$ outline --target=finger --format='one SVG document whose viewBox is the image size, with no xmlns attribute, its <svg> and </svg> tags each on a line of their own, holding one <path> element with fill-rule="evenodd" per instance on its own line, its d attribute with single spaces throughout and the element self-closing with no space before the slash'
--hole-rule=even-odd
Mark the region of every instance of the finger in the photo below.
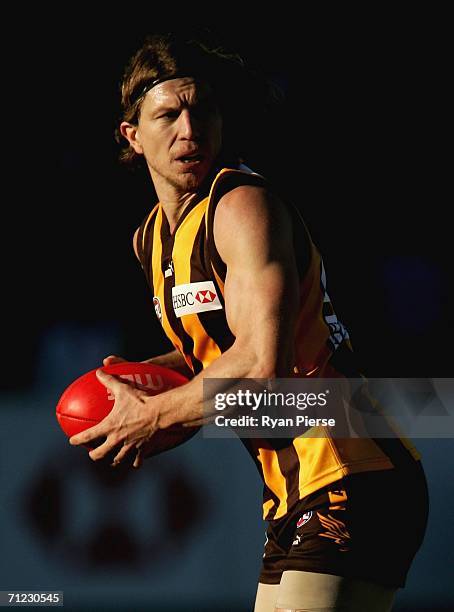
<svg viewBox="0 0 454 612">
<path fill-rule="evenodd" d="M 89 452 L 89 456 L 93 461 L 97 461 L 104 458 L 107 454 L 113 450 L 118 443 L 118 440 L 115 440 L 107 438 L 104 443 Z"/>
<path fill-rule="evenodd" d="M 103 359 L 103 365 L 106 366 L 111 365 L 116 363 L 125 362 L 126 360 L 120 357 L 113 355 L 111 355 Z"/>
<path fill-rule="evenodd" d="M 134 443 L 127 443 L 123 445 L 121 449 L 118 453 L 114 458 L 112 463 L 112 467 L 117 465 L 123 460 L 130 450 L 134 447 Z"/>
<path fill-rule="evenodd" d="M 98 438 L 105 436 L 107 433 L 106 427 L 104 421 L 94 426 L 79 433 L 69 438 L 69 443 L 72 445 L 76 445 L 85 444 Z"/>
<path fill-rule="evenodd" d="M 137 451 L 135 459 L 133 464 L 133 468 L 138 469 L 142 466 L 143 462 L 143 451 L 140 447 Z"/>
<path fill-rule="evenodd" d="M 113 375 L 105 373 L 102 369 L 98 369 L 96 372 L 97 379 L 108 389 L 112 391 L 114 395 L 118 392 L 123 385 L 127 384 L 126 382 L 122 381 Z"/>
</svg>

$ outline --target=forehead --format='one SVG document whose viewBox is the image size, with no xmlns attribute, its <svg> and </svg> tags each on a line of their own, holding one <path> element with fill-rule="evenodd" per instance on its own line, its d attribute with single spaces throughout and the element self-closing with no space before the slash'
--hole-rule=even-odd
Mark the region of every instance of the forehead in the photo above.
<svg viewBox="0 0 454 612">
<path fill-rule="evenodd" d="M 170 104 L 186 103 L 189 101 L 199 100 L 209 96 L 212 92 L 210 85 L 203 81 L 197 80 L 192 77 L 185 77 L 181 78 L 171 79 L 160 83 L 147 92 L 144 102 L 149 109 L 161 106 L 166 106 Z"/>
</svg>

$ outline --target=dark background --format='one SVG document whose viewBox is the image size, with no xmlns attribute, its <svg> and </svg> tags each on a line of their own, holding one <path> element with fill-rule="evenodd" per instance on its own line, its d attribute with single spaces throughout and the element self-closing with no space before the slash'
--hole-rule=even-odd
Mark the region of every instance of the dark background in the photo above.
<svg viewBox="0 0 454 612">
<path fill-rule="evenodd" d="M 337 310 L 348 327 L 366 373 L 378 376 L 449 376 L 447 357 L 452 340 L 452 294 L 446 185 L 447 161 L 442 148 L 446 91 L 442 60 L 444 42 L 408 32 L 372 30 L 338 33 L 320 27 L 311 32 L 292 33 L 269 25 L 254 29 L 253 36 L 247 24 L 237 24 L 232 35 L 232 26 L 210 28 L 226 46 L 238 50 L 251 66 L 260 69 L 279 84 L 287 95 L 286 106 L 256 131 L 255 148 L 246 162 L 278 182 L 301 211 L 325 259 L 329 292 Z M 118 147 L 112 136 L 118 119 L 118 84 L 126 61 L 142 40 L 147 25 L 128 28 L 83 22 L 73 8 L 56 27 L 38 28 L 30 34 L 17 89 L 12 160 L 14 169 L 6 175 L 8 211 L 14 218 L 6 229 L 6 271 L 14 288 L 6 302 L 10 317 L 21 324 L 7 326 L 4 344 L 10 365 L 20 358 L 23 364 L 19 381 L 12 366 L 3 383 L 13 386 L 34 378 L 34 350 L 48 327 L 61 320 L 92 322 L 112 320 L 120 323 L 125 355 L 141 359 L 155 353 L 155 337 L 161 340 L 142 275 L 131 249 L 131 235 L 151 206 L 152 187 L 142 174 L 131 174 L 117 163 Z"/>
<path fill-rule="evenodd" d="M 266 24 L 244 16 L 210 29 L 254 66 L 279 83 L 287 95 L 286 107 L 256 133 L 256 145 L 247 163 L 280 183 L 301 211 L 326 263 L 329 293 L 339 317 L 346 324 L 365 373 L 372 377 L 452 377 L 453 311 L 451 228 L 448 213 L 452 198 L 447 189 L 448 164 L 445 146 L 447 115 L 446 40 L 442 27 L 443 16 L 390 15 L 327 15 L 300 19 L 288 14 L 281 24 L 269 15 Z M 27 15 L 9 22 L 13 38 L 5 55 L 13 69 L 6 81 L 4 121 L 11 133 L 3 148 L 8 162 L 4 179 L 4 278 L 2 350 L 2 410 L 7 418 L 17 397 L 15 428 L 32 404 L 21 397 L 37 397 L 36 414 L 48 417 L 57 396 L 72 379 L 98 364 L 102 356 L 115 351 L 132 360 L 143 359 L 167 349 L 141 270 L 132 252 L 132 234 L 150 208 L 151 184 L 120 166 L 113 133 L 118 117 L 118 85 L 124 64 L 147 32 L 169 29 L 169 23 L 158 23 L 152 11 L 124 8 L 107 19 L 69 4 L 65 10 Z M 453 495 L 448 474 L 452 459 L 452 441 L 422 441 L 434 491 L 432 529 L 413 589 L 438 558 L 438 544 L 453 538 L 448 522 Z M 29 504 L 48 518 L 56 507 L 38 503 L 18 497 L 17 505 Z M 56 491 L 50 470 L 43 467 L 44 491 Z M 442 593 L 452 597 L 442 580 L 436 590 L 441 610 Z M 435 588 L 433 575 L 424 588 L 429 602 Z M 33 583 L 21 581 L 19 572 L 17 583 L 3 588 L 29 588 Z M 95 348 L 87 349 L 87 334 Z"/>
</svg>

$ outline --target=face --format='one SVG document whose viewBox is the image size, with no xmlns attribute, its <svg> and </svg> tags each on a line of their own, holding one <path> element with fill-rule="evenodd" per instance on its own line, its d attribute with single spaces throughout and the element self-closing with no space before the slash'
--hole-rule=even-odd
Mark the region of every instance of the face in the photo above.
<svg viewBox="0 0 454 612">
<path fill-rule="evenodd" d="M 153 181 L 158 192 L 160 186 L 170 186 L 178 192 L 185 193 L 197 190 L 209 172 L 221 148 L 222 121 L 210 86 L 188 77 L 168 80 L 153 87 L 146 95 L 142 104 L 138 126 L 128 130 L 121 128 L 136 152 L 144 155 Z"/>
</svg>

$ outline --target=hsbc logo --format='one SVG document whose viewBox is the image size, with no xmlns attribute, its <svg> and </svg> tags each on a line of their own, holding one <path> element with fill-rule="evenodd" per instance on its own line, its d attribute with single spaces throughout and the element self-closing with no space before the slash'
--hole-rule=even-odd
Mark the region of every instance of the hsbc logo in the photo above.
<svg viewBox="0 0 454 612">
<path fill-rule="evenodd" d="M 195 314 L 212 310 L 219 310 L 223 308 L 220 302 L 213 281 L 204 281 L 196 283 L 190 283 L 182 285 L 178 285 L 172 288 L 172 302 L 175 314 L 179 318 L 188 314 Z"/>
<path fill-rule="evenodd" d="M 217 297 L 216 293 L 214 293 L 208 290 L 204 291 L 198 291 L 195 296 L 196 300 L 203 304 L 213 302 L 216 298 Z"/>
</svg>

